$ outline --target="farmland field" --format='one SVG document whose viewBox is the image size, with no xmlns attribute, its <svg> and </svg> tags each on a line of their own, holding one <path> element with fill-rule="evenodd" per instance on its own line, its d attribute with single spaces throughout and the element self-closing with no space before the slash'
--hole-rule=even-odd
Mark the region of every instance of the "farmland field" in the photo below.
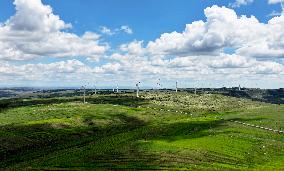
<svg viewBox="0 0 284 171">
<path fill-rule="evenodd" d="M 232 121 L 239 121 L 276 130 L 284 130 L 284 105 L 278 105 L 258 102 L 215 94 L 201 94 L 197 95 L 186 93 L 155 93 L 143 93 L 139 99 L 130 94 L 120 94 L 88 96 L 86 105 L 82 103 L 80 97 L 48 99 L 32 99 L 20 101 L 9 101 L 1 102 L 2 106 L 0 114 L 0 170 L 145 170 L 284 170 L 284 137 L 283 133 L 248 126 Z"/>
</svg>

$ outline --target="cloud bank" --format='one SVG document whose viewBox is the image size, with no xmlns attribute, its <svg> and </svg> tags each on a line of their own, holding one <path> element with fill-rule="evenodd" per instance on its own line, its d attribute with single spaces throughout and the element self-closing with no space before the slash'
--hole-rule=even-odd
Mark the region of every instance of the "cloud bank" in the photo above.
<svg viewBox="0 0 284 171">
<path fill-rule="evenodd" d="M 4 83 L 14 81 L 22 83 L 33 82 L 48 82 L 59 81 L 77 85 L 85 81 L 113 82 L 115 80 L 122 83 L 129 84 L 139 81 L 151 84 L 158 79 L 169 81 L 182 80 L 193 83 L 198 82 L 232 82 L 244 80 L 254 82 L 258 80 L 274 82 L 278 84 L 284 83 L 283 79 L 284 73 L 284 15 L 276 16 L 266 23 L 262 23 L 254 16 L 239 15 L 231 8 L 216 6 L 207 7 L 204 11 L 206 19 L 197 21 L 187 24 L 182 32 L 176 32 L 164 33 L 154 40 L 147 42 L 143 40 L 136 40 L 120 45 L 116 49 L 107 43 L 101 41 L 101 35 L 87 30 L 82 36 L 71 32 L 72 25 L 61 20 L 59 16 L 54 14 L 51 7 L 43 4 L 40 0 L 14 0 L 16 13 L 0 26 L 0 81 Z M 31 63 L 30 61 L 49 57 L 62 59 L 61 61 L 46 63 Z M 131 35 L 134 31 L 128 26 L 122 26 L 119 30 Z M 101 27 L 101 33 L 112 35 L 113 31 L 106 27 Z M 270 0 L 269 3 L 278 3 L 283 1 L 277 0 Z M 226 54 L 226 49 L 232 49 L 232 54 Z M 91 61 L 101 61 L 105 61 L 94 65 Z M 25 64 L 18 64 L 14 61 L 25 61 Z M 238 1 L 242 4 L 252 1 Z M 78 56 L 86 60 L 77 60 Z"/>
</svg>

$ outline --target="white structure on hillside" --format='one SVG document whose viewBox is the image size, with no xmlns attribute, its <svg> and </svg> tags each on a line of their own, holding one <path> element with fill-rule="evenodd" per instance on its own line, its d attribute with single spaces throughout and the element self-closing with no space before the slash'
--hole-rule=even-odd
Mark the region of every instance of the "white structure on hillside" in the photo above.
<svg viewBox="0 0 284 171">
<path fill-rule="evenodd" d="M 139 95 L 139 86 L 140 82 L 139 82 L 137 83 L 136 84 L 136 96 L 138 99 Z"/>
<path fill-rule="evenodd" d="M 162 80 L 158 79 L 157 86 L 157 90 L 158 90 L 162 89 L 162 86 L 161 81 Z"/>
<path fill-rule="evenodd" d="M 176 80 L 176 92 L 178 92 L 178 82 Z"/>
<path fill-rule="evenodd" d="M 96 85 L 94 85 L 95 91 L 95 96 L 97 93 L 97 89 Z"/>
<path fill-rule="evenodd" d="M 86 103 L 86 90 L 87 86 L 91 83 L 87 82 L 87 84 L 86 84 L 81 87 L 83 90 L 83 102 Z"/>
</svg>

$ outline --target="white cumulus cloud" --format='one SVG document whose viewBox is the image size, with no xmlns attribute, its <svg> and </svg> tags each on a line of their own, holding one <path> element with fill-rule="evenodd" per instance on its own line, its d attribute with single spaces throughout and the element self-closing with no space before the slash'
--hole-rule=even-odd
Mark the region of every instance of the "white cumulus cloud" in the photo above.
<svg viewBox="0 0 284 171">
<path fill-rule="evenodd" d="M 109 47 L 105 44 L 99 44 L 99 37 L 96 33 L 87 32 L 82 36 L 67 32 L 66 29 L 71 28 L 71 24 L 66 23 L 58 16 L 54 14 L 50 6 L 42 4 L 41 0 L 15 0 L 14 4 L 16 8 L 16 14 L 6 21 L 0 28 L 0 59 L 5 60 L 24 60 L 47 56 L 52 57 L 71 57 L 80 56 L 91 57 L 104 54 Z"/>
<path fill-rule="evenodd" d="M 162 34 L 161 37 L 154 41 L 150 41 L 147 46 L 148 51 L 153 54 L 172 55 L 219 55 L 223 48 L 230 47 L 236 49 L 237 53 L 244 56 L 263 57 L 283 57 L 284 52 L 284 48 L 283 44 L 284 40 L 284 15 L 272 18 L 268 23 L 261 23 L 253 16 L 248 17 L 243 15 L 239 17 L 234 10 L 224 7 L 219 7 L 214 5 L 214 6 L 206 8 L 204 11 L 206 17 L 206 21 L 196 21 L 186 25 L 185 29 L 182 33 L 176 32 Z"/>
</svg>

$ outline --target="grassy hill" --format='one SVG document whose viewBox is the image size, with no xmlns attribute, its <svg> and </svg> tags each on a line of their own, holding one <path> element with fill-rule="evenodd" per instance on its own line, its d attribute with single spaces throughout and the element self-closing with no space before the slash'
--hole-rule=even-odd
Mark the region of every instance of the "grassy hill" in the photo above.
<svg viewBox="0 0 284 171">
<path fill-rule="evenodd" d="M 284 170 L 284 134 L 251 127 L 231 121 L 236 120 L 248 123 L 280 130 L 284 130 L 284 105 L 274 105 L 215 94 L 206 94 L 198 95 L 183 93 L 143 93 L 139 99 L 130 94 L 106 95 L 91 96 L 87 98 L 88 104 L 80 103 L 80 97 L 68 98 L 39 99 L 0 101 L 2 108 L 0 115 L 0 169 L 7 170 L 186 170 L 190 169 L 195 170 Z"/>
</svg>

